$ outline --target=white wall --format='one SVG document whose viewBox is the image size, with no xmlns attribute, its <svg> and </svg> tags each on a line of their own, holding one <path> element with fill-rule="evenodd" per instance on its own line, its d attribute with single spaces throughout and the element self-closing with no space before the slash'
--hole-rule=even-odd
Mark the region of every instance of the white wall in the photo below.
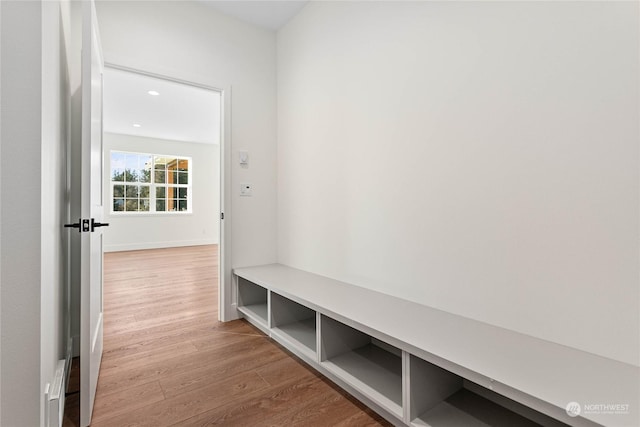
<svg viewBox="0 0 640 427">
<path fill-rule="evenodd" d="M 231 213 L 232 228 L 231 245 L 233 266 L 273 263 L 276 259 L 276 96 L 275 33 L 254 27 L 221 14 L 214 9 L 198 2 L 126 1 L 97 2 L 97 11 L 105 59 L 109 63 L 215 87 L 231 86 L 231 130 L 232 158 L 237 160 L 237 150 L 246 148 L 250 153 L 251 163 L 248 169 L 242 169 L 234 160 L 231 172 Z M 253 197 L 239 198 L 240 183 L 254 183 Z"/>
<path fill-rule="evenodd" d="M 60 2 L 22 2 L 2 1 L 1 5 L 1 66 L 0 78 L 2 82 L 1 115 L 1 180 L 2 210 L 1 237 L 2 367 L 2 416 L 0 424 L 8 426 L 38 426 L 44 423 L 44 387 L 53 377 L 56 361 L 62 357 L 64 316 L 63 307 L 64 285 L 64 265 L 62 229 L 62 214 L 64 210 L 64 160 L 63 151 L 66 141 L 66 108 L 68 97 Z"/>
<path fill-rule="evenodd" d="M 41 295 L 40 299 L 41 315 L 41 360 L 40 393 L 43 397 L 45 386 L 53 380 L 58 360 L 66 357 L 67 312 L 65 270 L 67 258 L 67 238 L 70 232 L 62 227 L 67 222 L 66 165 L 66 147 L 69 136 L 69 85 L 62 16 L 69 12 L 66 7 L 62 9 L 59 1 L 43 2 L 42 21 L 42 74 L 41 185 Z M 44 407 L 41 405 L 41 421 L 44 417 Z"/>
<path fill-rule="evenodd" d="M 3 261 L 2 254 L 2 245 L 0 244 L 0 423 L 2 419 L 2 386 L 3 382 L 2 373 L 2 343 L 1 334 L 3 330 L 2 327 L 2 268 Z M 0 197 L 0 242 L 2 241 L 2 197 Z M 2 56 L 0 52 L 0 101 L 2 98 L 2 80 L 1 76 L 2 70 Z M 0 111 L 0 147 L 3 135 L 2 131 L 2 121 L 3 115 Z M 2 32 L 0 27 L 0 51 L 1 53 L 2 41 Z M 2 175 L 0 172 L 0 195 L 2 190 Z M 2 22 L 2 8 L 0 5 L 0 26 Z M 2 164 L 2 151 L 0 148 L 0 167 Z M 0 103 L 0 109 L 1 107 L 1 101 Z"/>
<path fill-rule="evenodd" d="M 41 5 L 35 2 L 24 4 L 13 2 L 1 2 L 2 20 L 0 27 L 2 32 L 2 43 L 0 50 L 2 61 L 1 79 L 3 92 L 1 102 L 2 123 L 1 166 L 2 222 L 1 226 L 2 266 L 2 367 L 2 388 L 6 391 L 2 395 L 2 425 L 40 425 L 39 405 L 40 377 L 40 294 L 41 290 L 40 243 L 41 228 L 40 193 L 41 176 L 40 172 L 41 66 Z M 9 195 L 14 193 L 17 188 L 21 188 L 20 209 L 15 209 L 7 203 Z M 10 43 L 17 38 L 21 40 L 22 44 Z M 25 164 L 33 165 L 28 174 Z"/>
<path fill-rule="evenodd" d="M 2 266 L 3 262 L 2 253 L 2 245 L 0 244 L 0 338 L 2 332 L 2 279 Z M 2 339 L 0 339 L 0 423 L 2 419 L 2 386 L 3 382 L 2 373 Z M 0 196 L 0 242 L 2 241 L 2 199 Z M 0 53 L 0 101 L 2 98 L 2 80 L 1 76 L 2 70 L 2 56 Z M 3 135 L 2 128 L 2 120 L 3 116 L 0 111 L 0 147 Z M 2 41 L 2 32 L 0 28 L 0 51 L 1 53 Z M 0 195 L 2 190 L 2 175 L 0 172 Z M 2 22 L 2 7 L 0 7 L 0 26 Z M 0 148 L 0 167 L 2 164 L 2 151 Z M 1 101 L 0 103 L 0 109 L 1 107 Z"/>
<path fill-rule="evenodd" d="M 105 161 L 105 220 L 111 225 L 104 235 L 104 251 L 116 251 L 212 244 L 219 243 L 219 146 L 211 144 L 194 143 L 164 140 L 136 136 L 105 133 L 104 137 Z M 111 150 L 192 157 L 192 214 L 183 214 L 119 215 L 111 213 L 110 190 L 110 154 Z"/>
<path fill-rule="evenodd" d="M 614 2 L 312 2 L 278 34 L 278 256 L 279 262 L 429 305 L 458 314 L 633 364 L 640 365 L 639 213 L 639 70 L 638 3 Z"/>
</svg>

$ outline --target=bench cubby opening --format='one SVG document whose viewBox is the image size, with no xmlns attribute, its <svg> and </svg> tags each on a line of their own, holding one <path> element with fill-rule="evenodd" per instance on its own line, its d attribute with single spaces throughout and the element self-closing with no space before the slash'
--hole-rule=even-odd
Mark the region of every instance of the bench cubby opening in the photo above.
<svg viewBox="0 0 640 427">
<path fill-rule="evenodd" d="M 267 289 L 238 276 L 237 292 L 238 290 L 238 300 L 237 309 L 249 320 L 254 324 L 261 329 L 268 329 L 269 325 L 268 306 L 268 301 L 269 297 Z"/>
<path fill-rule="evenodd" d="M 357 390 L 388 411 L 401 419 L 403 415 L 402 376 L 402 351 L 397 348 L 376 339 L 360 331 L 324 315 L 321 316 L 320 335 L 321 346 L 320 353 L 321 364 L 330 372 L 353 386 Z"/>
<path fill-rule="evenodd" d="M 317 340 L 316 331 L 316 312 L 313 310 L 276 293 L 271 292 L 271 322 L 272 334 L 289 342 L 314 360 L 316 359 L 316 344 Z"/>
<path fill-rule="evenodd" d="M 409 355 L 408 375 L 409 385 L 409 415 L 412 426 L 447 427 L 506 427 L 567 426 L 560 422 L 535 411 L 448 371 L 413 355 Z M 510 408 L 500 405 L 497 401 L 507 402 Z"/>
</svg>

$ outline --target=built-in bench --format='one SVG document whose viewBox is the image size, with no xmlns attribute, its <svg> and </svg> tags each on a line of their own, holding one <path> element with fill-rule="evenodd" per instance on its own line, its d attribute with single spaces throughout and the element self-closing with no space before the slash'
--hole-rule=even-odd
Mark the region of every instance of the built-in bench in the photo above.
<svg viewBox="0 0 640 427">
<path fill-rule="evenodd" d="M 637 367 L 449 313 L 419 304 L 278 264 L 234 269 L 237 310 L 251 323 L 384 417 L 396 425 L 451 427 L 497 426 L 522 427 L 538 424 L 548 426 L 599 426 L 640 427 L 638 412 L 639 401 L 640 371 Z"/>
</svg>

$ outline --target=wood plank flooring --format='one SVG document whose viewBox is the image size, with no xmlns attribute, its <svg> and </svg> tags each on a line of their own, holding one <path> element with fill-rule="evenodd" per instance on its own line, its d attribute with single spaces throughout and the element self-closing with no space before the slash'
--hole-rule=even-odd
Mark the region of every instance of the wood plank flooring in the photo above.
<svg viewBox="0 0 640 427">
<path fill-rule="evenodd" d="M 104 271 L 104 351 L 92 422 L 94 427 L 117 426 L 209 426 L 213 425 L 250 426 L 372 426 L 389 424 L 332 383 L 308 367 L 244 320 L 222 323 L 217 321 L 217 246 L 190 247 L 111 253 L 105 254 Z"/>
</svg>

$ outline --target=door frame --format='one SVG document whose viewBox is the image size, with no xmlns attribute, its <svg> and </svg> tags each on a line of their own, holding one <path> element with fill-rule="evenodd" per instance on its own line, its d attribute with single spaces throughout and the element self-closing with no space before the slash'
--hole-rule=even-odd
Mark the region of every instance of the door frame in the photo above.
<svg viewBox="0 0 640 427">
<path fill-rule="evenodd" d="M 219 153 L 220 198 L 219 227 L 218 262 L 218 319 L 222 322 L 237 319 L 235 308 L 232 304 L 232 284 L 231 275 L 232 271 L 231 252 L 231 153 L 231 85 L 210 85 L 137 69 L 108 62 L 105 62 L 104 67 L 129 72 L 212 91 L 220 93 L 221 99 L 221 106 L 220 110 L 221 118 Z"/>
</svg>

